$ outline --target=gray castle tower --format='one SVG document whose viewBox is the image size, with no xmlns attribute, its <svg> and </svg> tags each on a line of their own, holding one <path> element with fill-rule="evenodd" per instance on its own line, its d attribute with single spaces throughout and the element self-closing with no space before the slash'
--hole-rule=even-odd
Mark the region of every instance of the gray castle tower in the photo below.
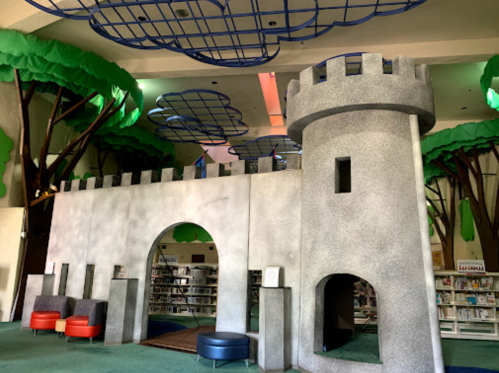
<svg viewBox="0 0 499 373">
<path fill-rule="evenodd" d="M 433 92 L 428 67 L 424 65 L 415 67 L 411 58 L 397 57 L 393 62 L 393 74 L 384 74 L 381 54 L 363 54 L 362 59 L 362 74 L 347 77 L 345 58 L 337 58 L 327 62 L 327 82 L 319 83 L 319 72 L 313 67 L 300 73 L 300 80 L 290 82 L 288 89 L 288 136 L 303 145 L 303 180 L 300 309 L 298 365 L 303 372 L 376 372 L 391 373 L 444 372 L 435 294 L 419 138 L 435 125 Z M 356 363 L 317 355 L 326 343 L 325 323 L 341 332 L 353 327 L 353 295 L 337 289 L 325 296 L 326 284 L 336 276 L 338 285 L 348 284 L 348 275 L 358 276 L 372 283 L 377 293 L 381 364 Z"/>
</svg>

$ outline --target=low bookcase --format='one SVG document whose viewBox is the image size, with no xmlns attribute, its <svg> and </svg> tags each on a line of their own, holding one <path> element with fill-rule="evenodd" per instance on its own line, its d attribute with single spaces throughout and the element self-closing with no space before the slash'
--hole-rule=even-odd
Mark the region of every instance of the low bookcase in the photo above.
<svg viewBox="0 0 499 373">
<path fill-rule="evenodd" d="M 192 310 L 199 317 L 216 317 L 218 274 L 218 265 L 210 264 L 200 264 L 196 263 L 188 264 L 169 263 L 170 270 L 165 264 L 157 263 L 153 265 L 151 276 L 151 283 L 149 305 L 149 315 L 156 315 L 192 316 Z"/>
<path fill-rule="evenodd" d="M 441 334 L 442 338 L 492 340 L 499 340 L 499 273 L 471 274 L 460 273 L 453 271 L 435 271 L 435 278 L 437 303 L 439 315 Z"/>
</svg>

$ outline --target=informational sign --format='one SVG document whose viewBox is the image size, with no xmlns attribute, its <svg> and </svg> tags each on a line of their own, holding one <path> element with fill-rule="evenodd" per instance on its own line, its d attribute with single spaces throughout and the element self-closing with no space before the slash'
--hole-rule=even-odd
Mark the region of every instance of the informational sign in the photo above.
<svg viewBox="0 0 499 373">
<path fill-rule="evenodd" d="M 264 283 L 264 287 L 273 288 L 278 288 L 280 284 L 279 285 L 280 271 L 280 267 L 267 267 L 265 273 Z"/>
<path fill-rule="evenodd" d="M 483 274 L 486 272 L 485 267 L 484 261 L 482 260 L 458 260 L 458 272 L 463 273 L 472 273 Z"/>
<path fill-rule="evenodd" d="M 159 263 L 164 264 L 165 264 L 165 259 L 168 264 L 174 264 L 178 263 L 179 256 L 177 255 L 160 255 L 159 258 Z"/>
</svg>

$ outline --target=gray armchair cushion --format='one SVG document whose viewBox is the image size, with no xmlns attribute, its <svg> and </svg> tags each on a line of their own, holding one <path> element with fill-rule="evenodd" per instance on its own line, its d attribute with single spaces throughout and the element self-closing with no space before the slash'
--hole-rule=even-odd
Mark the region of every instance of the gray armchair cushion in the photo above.
<svg viewBox="0 0 499 373">
<path fill-rule="evenodd" d="M 68 315 L 68 297 L 64 296 L 38 295 L 35 299 L 33 311 L 56 311 L 60 312 L 61 319 L 66 319 Z"/>
<path fill-rule="evenodd" d="M 89 320 L 88 325 L 93 326 L 99 325 L 103 323 L 104 319 L 105 306 L 106 302 L 100 300 L 86 299 L 81 299 L 77 301 L 74 313 L 75 316 L 88 316 Z"/>
</svg>

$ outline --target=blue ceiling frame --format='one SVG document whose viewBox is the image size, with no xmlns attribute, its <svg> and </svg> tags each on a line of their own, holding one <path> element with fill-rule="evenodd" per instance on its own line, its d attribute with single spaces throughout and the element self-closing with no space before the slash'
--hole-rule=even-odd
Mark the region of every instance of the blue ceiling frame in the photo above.
<svg viewBox="0 0 499 373">
<path fill-rule="evenodd" d="M 257 172 L 258 168 L 258 159 L 261 158 L 271 156 L 274 148 L 275 148 L 275 156 L 279 166 L 282 170 L 286 168 L 287 158 L 288 154 L 301 154 L 301 147 L 285 135 L 270 135 L 257 138 L 257 139 L 246 142 L 245 144 L 232 146 L 228 149 L 229 154 L 236 155 L 241 160 L 248 160 L 250 163 L 250 172 Z"/>
<path fill-rule="evenodd" d="M 159 127 L 155 130 L 158 136 L 173 142 L 189 142 L 204 145 L 222 145 L 227 144 L 230 138 L 246 134 L 250 128 L 242 120 L 242 113 L 230 105 L 231 101 L 228 96 L 216 91 L 199 89 L 165 94 L 157 98 L 156 102 L 158 107 L 149 111 L 148 119 Z"/>
<path fill-rule="evenodd" d="M 279 54 L 281 41 L 305 41 L 321 36 L 337 26 L 354 26 L 365 22 L 377 16 L 388 16 L 410 11 L 428 0 L 365 0 L 364 4 L 349 0 L 283 0 L 279 1 L 257 0 L 236 1 L 224 0 L 95 0 L 95 5 L 90 6 L 88 0 L 66 0 L 63 6 L 54 4 L 53 0 L 24 0 L 43 11 L 57 16 L 71 19 L 88 21 L 91 28 L 101 36 L 126 46 L 141 49 L 167 49 L 185 54 L 193 59 L 209 64 L 228 67 L 244 67 L 262 65 L 274 59 Z"/>
</svg>

